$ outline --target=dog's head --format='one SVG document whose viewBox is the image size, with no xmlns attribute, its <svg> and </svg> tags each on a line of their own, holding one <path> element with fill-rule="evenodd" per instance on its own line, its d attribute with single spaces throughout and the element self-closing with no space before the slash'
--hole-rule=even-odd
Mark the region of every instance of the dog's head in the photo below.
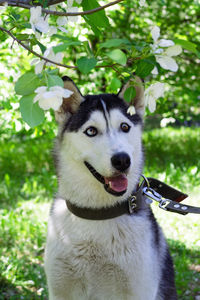
<svg viewBox="0 0 200 300">
<path fill-rule="evenodd" d="M 141 130 L 144 111 L 144 95 L 143 84 L 139 78 L 135 78 L 135 83 L 136 95 L 133 100 L 135 110 L 135 114 L 131 115 L 127 112 L 128 104 L 123 100 L 125 92 L 130 85 L 130 82 L 123 87 L 118 94 L 104 94 L 83 96 L 72 80 L 68 77 L 64 77 L 64 87 L 73 91 L 72 97 L 64 99 L 60 112 L 56 112 L 56 118 L 59 124 L 59 133 L 56 154 L 58 157 L 58 170 L 60 181 L 60 192 L 62 196 L 75 198 L 83 194 L 89 205 L 89 197 L 114 200 L 118 201 L 127 196 L 132 192 L 136 185 L 141 172 L 142 164 Z M 105 205 L 109 205 L 106 200 L 103 200 Z M 87 203 L 82 203 L 83 207 Z M 102 203 L 98 205 L 102 207 Z"/>
</svg>

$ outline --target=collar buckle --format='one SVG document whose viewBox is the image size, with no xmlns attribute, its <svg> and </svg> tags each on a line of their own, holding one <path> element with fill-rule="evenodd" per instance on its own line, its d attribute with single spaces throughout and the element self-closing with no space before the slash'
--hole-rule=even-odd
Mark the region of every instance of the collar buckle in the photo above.
<svg viewBox="0 0 200 300">
<path fill-rule="evenodd" d="M 137 207 L 136 200 L 136 196 L 135 195 L 131 195 L 128 199 L 128 203 L 129 213 L 131 214 L 135 213 L 134 212 Z"/>
</svg>

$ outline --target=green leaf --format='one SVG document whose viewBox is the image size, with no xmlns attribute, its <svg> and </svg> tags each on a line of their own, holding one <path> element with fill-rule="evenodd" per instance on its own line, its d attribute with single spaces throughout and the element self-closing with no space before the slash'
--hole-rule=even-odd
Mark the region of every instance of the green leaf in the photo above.
<svg viewBox="0 0 200 300">
<path fill-rule="evenodd" d="M 26 40 L 30 38 L 30 35 L 28 34 L 20 34 L 22 33 L 18 34 L 17 33 L 16 38 L 22 41 Z"/>
<path fill-rule="evenodd" d="M 64 85 L 63 81 L 59 76 L 47 74 L 47 80 L 48 88 L 52 87 L 53 86 L 59 86 L 64 87 Z"/>
<path fill-rule="evenodd" d="M 96 66 L 97 62 L 98 61 L 94 58 L 91 58 L 83 57 L 77 60 L 77 65 L 78 69 L 82 72 L 81 73 L 85 74 L 89 73 L 91 69 L 92 69 Z"/>
<path fill-rule="evenodd" d="M 41 43 L 37 40 L 36 41 L 36 42 L 40 48 L 43 54 L 45 53 L 43 52 L 45 52 L 47 48 Z"/>
<path fill-rule="evenodd" d="M 197 48 L 196 50 L 197 45 L 189 41 L 180 39 L 176 39 L 175 41 L 174 39 L 174 43 L 180 45 L 185 49 L 196 54 L 198 53 Z"/>
<path fill-rule="evenodd" d="M 74 41 L 78 41 L 78 39 L 77 38 L 73 38 L 72 36 L 69 37 L 65 35 L 59 34 L 56 34 L 52 35 L 53 40 L 54 39 L 57 38 L 62 41 L 62 42 L 66 40 L 67 41 L 69 42 Z"/>
<path fill-rule="evenodd" d="M 100 44 L 100 48 L 108 48 L 117 47 L 123 44 L 128 45 L 130 45 L 130 43 L 128 39 L 111 39 L 105 42 Z"/>
<path fill-rule="evenodd" d="M 114 61 L 122 65 L 126 65 L 127 59 L 127 58 L 124 52 L 123 53 L 120 49 L 116 49 L 112 51 L 108 53 L 107 52 L 107 56 Z"/>
<path fill-rule="evenodd" d="M 59 70 L 57 69 L 49 69 L 45 72 L 47 72 L 47 74 L 54 75 L 58 75 L 59 74 Z"/>
<path fill-rule="evenodd" d="M 150 59 L 144 59 L 139 61 L 137 65 L 136 73 L 139 77 L 144 78 L 149 75 L 155 66 L 156 65 L 156 61 L 152 60 L 154 59 L 148 58 Z"/>
<path fill-rule="evenodd" d="M 67 42 L 66 42 L 57 46 L 53 47 L 53 50 L 55 54 L 59 52 L 61 52 L 69 49 L 66 49 L 70 46 L 77 46 L 81 45 L 81 42 L 77 41 L 69 41 Z"/>
<path fill-rule="evenodd" d="M 83 43 L 84 49 L 85 47 L 86 53 L 89 55 L 87 56 L 93 57 L 93 55 L 94 55 L 92 50 L 88 41 L 84 41 Z"/>
<path fill-rule="evenodd" d="M 124 97 L 125 101 L 130 102 L 132 101 L 130 100 L 133 100 L 136 95 L 136 91 L 134 87 L 133 86 L 129 86 L 131 87 L 127 88 L 124 94 Z"/>
<path fill-rule="evenodd" d="M 33 103 L 33 100 L 35 96 L 35 94 L 30 94 L 32 95 L 27 95 L 22 97 L 20 101 L 20 111 L 23 119 L 30 127 L 34 127 L 42 123 L 44 119 L 44 112 L 38 105 L 38 103 Z"/>
<path fill-rule="evenodd" d="M 84 15 L 83 17 L 85 20 L 85 22 L 89 24 L 91 28 L 95 35 L 99 37 L 101 34 L 101 32 L 95 24 L 89 17 L 88 15 Z"/>
<path fill-rule="evenodd" d="M 133 41 L 132 44 L 137 51 L 142 52 L 142 51 L 148 44 L 145 42 L 137 42 Z"/>
<path fill-rule="evenodd" d="M 20 95 L 28 95 L 33 93 L 37 87 L 39 87 L 41 82 L 40 81 L 38 77 L 35 73 L 31 72 L 26 72 L 28 73 L 23 74 L 17 81 L 15 85 L 15 92 Z"/>
<path fill-rule="evenodd" d="M 121 81 L 117 78 L 114 77 L 111 81 L 110 85 L 110 89 L 115 92 L 121 87 Z"/>
<path fill-rule="evenodd" d="M 90 21 L 98 27 L 102 28 L 106 28 L 110 27 L 109 21 L 106 15 L 104 10 L 101 10 L 101 11 L 94 13 L 90 15 L 87 15 L 87 19 L 86 17 L 85 19 Z M 91 10 L 100 6 L 96 0 L 83 0 L 81 5 L 82 5 L 84 11 L 89 10 Z"/>
</svg>

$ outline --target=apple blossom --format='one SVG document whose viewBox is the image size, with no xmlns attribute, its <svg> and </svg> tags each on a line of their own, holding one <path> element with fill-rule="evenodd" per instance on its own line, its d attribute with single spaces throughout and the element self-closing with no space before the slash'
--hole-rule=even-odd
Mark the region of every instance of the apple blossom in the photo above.
<svg viewBox="0 0 200 300">
<path fill-rule="evenodd" d="M 8 3 L 6 2 L 5 1 L 1 7 L 0 5 L 0 14 L 3 14 L 7 7 L 8 7 Z"/>
<path fill-rule="evenodd" d="M 155 66 L 153 70 L 152 69 L 151 74 L 156 75 L 158 75 L 158 70 L 156 66 Z"/>
<path fill-rule="evenodd" d="M 49 29 L 48 18 L 47 16 L 44 20 L 44 17 L 41 16 L 42 10 L 41 6 L 36 6 L 38 7 L 31 7 L 30 10 L 30 23 L 33 31 L 36 32 L 36 29 L 41 32 L 46 33 L 47 33 Z"/>
<path fill-rule="evenodd" d="M 145 91 L 145 95 L 144 93 L 145 99 L 145 105 L 149 107 L 150 112 L 154 112 L 156 108 L 156 101 L 159 97 L 163 97 L 164 93 L 164 83 L 157 82 L 157 83 L 150 85 Z"/>
<path fill-rule="evenodd" d="M 67 5 L 68 7 L 72 7 L 73 6 L 74 0 L 67 0 Z M 81 4 L 82 0 L 75 0 L 76 3 Z"/>
<path fill-rule="evenodd" d="M 158 48 L 158 46 L 163 47 L 168 47 L 174 45 L 174 42 L 170 40 L 162 39 L 159 40 L 160 34 L 160 28 L 158 26 L 154 26 L 151 31 L 151 34 L 154 41 L 154 45 L 152 46 L 156 46 L 154 47 Z"/>
<path fill-rule="evenodd" d="M 34 97 L 33 102 L 35 103 L 38 101 L 39 106 L 44 110 L 47 110 L 51 108 L 56 111 L 59 110 L 60 106 L 62 105 L 63 99 L 64 98 L 69 98 L 73 93 L 73 92 L 67 89 L 65 89 L 59 86 L 54 86 L 49 88 L 49 91 L 47 87 L 48 86 L 41 86 L 35 90 L 35 93 L 38 94 Z"/>
<path fill-rule="evenodd" d="M 177 45 L 175 45 L 173 41 L 164 39 L 159 40 L 160 34 L 160 29 L 158 26 L 154 26 L 152 30 L 151 29 L 151 34 L 155 44 L 151 45 L 152 49 L 155 55 L 156 60 L 160 65 L 163 69 L 170 70 L 175 72 L 178 70 L 178 66 L 176 62 L 172 57 L 172 56 L 176 56 L 180 54 L 182 50 L 181 46 Z M 165 50 L 158 47 L 169 47 Z M 155 74 L 156 70 L 152 70 L 153 74 Z"/>
<path fill-rule="evenodd" d="M 140 7 L 147 5 L 146 4 L 146 0 L 140 0 L 139 3 Z"/>
<path fill-rule="evenodd" d="M 61 63 L 61 62 L 63 58 L 63 53 L 60 52 L 55 54 L 53 51 L 52 47 L 46 49 L 43 56 L 48 59 L 54 61 L 56 63 Z M 52 66 L 55 64 L 48 62 L 44 62 L 46 61 L 45 60 L 41 60 L 37 58 L 32 60 L 31 65 L 35 65 L 35 73 L 38 74 L 42 72 L 45 63 L 46 63 L 47 66 Z"/>
<path fill-rule="evenodd" d="M 131 104 L 127 110 L 127 113 L 131 115 L 131 116 L 135 114 L 136 112 L 135 107 L 132 105 Z"/>
<path fill-rule="evenodd" d="M 57 18 L 57 24 L 60 26 L 66 25 L 68 22 L 68 20 L 66 16 L 62 17 L 63 16 Z"/>
<path fill-rule="evenodd" d="M 78 7 L 69 7 L 67 11 L 67 12 L 72 13 L 77 13 L 78 11 Z M 68 16 L 69 23 L 70 22 L 77 22 L 78 18 L 78 16 Z"/>
<path fill-rule="evenodd" d="M 68 8 L 73 6 L 73 4 L 74 0 L 67 0 L 67 4 Z"/>
</svg>

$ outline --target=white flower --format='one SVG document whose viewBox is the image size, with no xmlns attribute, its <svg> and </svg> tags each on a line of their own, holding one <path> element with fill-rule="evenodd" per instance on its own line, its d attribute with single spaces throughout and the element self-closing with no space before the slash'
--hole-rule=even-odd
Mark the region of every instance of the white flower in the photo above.
<svg viewBox="0 0 200 300">
<path fill-rule="evenodd" d="M 160 41 L 159 39 L 158 45 L 161 47 L 167 47 L 175 45 L 173 44 L 175 43 L 171 40 L 161 39 Z"/>
<path fill-rule="evenodd" d="M 160 29 L 158 26 L 154 26 L 152 30 L 151 29 L 151 34 L 154 41 L 154 44 L 152 45 L 152 49 L 155 55 L 156 60 L 160 65 L 163 69 L 170 70 L 174 72 L 178 71 L 178 66 L 176 62 L 172 57 L 172 56 L 176 56 L 180 54 L 182 50 L 181 46 L 177 45 L 174 45 L 174 42 L 170 40 L 163 39 L 159 40 L 160 34 Z M 165 50 L 159 47 L 169 47 Z"/>
<path fill-rule="evenodd" d="M 147 5 L 146 4 L 146 0 L 140 0 L 139 3 L 140 7 Z"/>
<path fill-rule="evenodd" d="M 60 52 L 55 54 L 51 46 L 50 48 L 46 49 L 43 56 L 48 59 L 52 61 L 57 63 L 61 63 L 61 62 L 63 58 L 63 53 Z M 35 65 L 35 73 L 38 74 L 42 72 L 45 62 L 45 60 L 35 59 L 33 59 L 31 63 L 31 65 Z M 52 66 L 55 64 L 48 62 L 45 64 L 48 66 Z"/>
<path fill-rule="evenodd" d="M 57 9 L 57 4 L 55 4 L 50 6 L 49 5 L 49 10 L 54 11 L 58 10 Z"/>
<path fill-rule="evenodd" d="M 168 118 L 163 118 L 160 123 L 160 125 L 162 128 L 165 127 L 170 123 L 175 123 L 176 120 L 174 118 L 170 117 Z"/>
<path fill-rule="evenodd" d="M 49 30 L 48 35 L 51 36 L 52 36 L 52 35 L 57 33 L 57 28 L 54 26 L 49 26 Z"/>
<path fill-rule="evenodd" d="M 74 0 L 67 0 L 67 4 L 68 8 L 72 7 L 73 5 Z"/>
<path fill-rule="evenodd" d="M 36 74 L 40 74 L 42 72 L 45 61 L 43 60 L 38 59 L 40 58 L 36 58 L 32 60 L 30 64 L 33 65 L 35 65 L 35 72 Z"/>
<path fill-rule="evenodd" d="M 154 41 L 154 45 L 152 45 L 156 48 L 158 48 L 158 46 L 162 47 L 166 47 L 173 46 L 174 44 L 174 42 L 170 40 L 162 39 L 159 40 L 158 38 L 160 37 L 160 28 L 158 26 L 154 26 L 151 31 L 151 34 Z"/>
<path fill-rule="evenodd" d="M 6 9 L 8 5 L 8 3 L 7 2 L 3 2 L 5 3 L 1 3 L 4 5 L 0 6 L 0 14 L 3 14 Z"/>
<path fill-rule="evenodd" d="M 33 31 L 36 32 L 36 29 L 40 31 L 40 32 L 47 33 L 49 29 L 48 21 L 48 17 L 44 18 L 41 14 L 42 13 L 42 9 L 41 6 L 36 6 L 38 7 L 32 7 L 30 10 L 30 23 Z"/>
<path fill-rule="evenodd" d="M 150 112 L 154 112 L 156 108 L 156 101 L 159 97 L 163 97 L 164 93 L 164 83 L 156 82 L 158 83 L 153 84 L 146 89 L 145 92 L 144 97 L 145 95 L 145 105 L 149 107 Z"/>
<path fill-rule="evenodd" d="M 170 70 L 174 72 L 176 72 L 178 70 L 178 66 L 176 62 L 172 57 L 172 56 L 176 56 L 180 54 L 182 51 L 182 49 L 180 45 L 175 45 L 165 49 L 167 50 L 163 52 L 162 55 L 158 55 L 156 56 L 156 60 L 160 65 L 163 69 Z"/>
<path fill-rule="evenodd" d="M 59 86 L 54 86 L 49 88 L 49 91 L 46 86 L 41 86 L 35 90 L 36 95 L 37 94 L 34 98 L 33 101 L 35 104 L 38 100 L 39 105 L 43 110 L 47 110 L 51 108 L 56 111 L 59 110 L 59 109 L 63 102 L 63 98 L 69 98 L 73 93 L 73 92 L 67 89 L 65 89 Z"/>
<path fill-rule="evenodd" d="M 179 45 L 175 45 L 173 46 L 172 46 L 167 49 L 166 49 L 165 53 L 166 55 L 172 57 L 170 56 L 175 56 L 179 55 L 182 51 L 182 47 Z"/>
<path fill-rule="evenodd" d="M 81 4 L 82 0 L 74 0 L 79 4 Z M 144 1 L 146 0 L 142 0 Z"/>
<path fill-rule="evenodd" d="M 163 69 L 168 70 L 175 72 L 178 70 L 178 66 L 175 60 L 172 58 L 165 55 L 157 55 L 156 58 L 156 60 Z"/>
<path fill-rule="evenodd" d="M 78 7 L 69 7 L 67 11 L 67 12 L 72 13 L 77 13 L 78 11 Z M 78 16 L 68 16 L 69 23 L 70 22 L 77 22 L 78 20 Z"/>
<path fill-rule="evenodd" d="M 130 108 L 127 109 L 127 113 L 131 115 L 131 116 L 135 114 L 136 112 L 135 107 L 132 105 L 128 107 Z"/>
<path fill-rule="evenodd" d="M 160 35 L 160 28 L 158 26 L 154 26 L 151 31 L 151 34 L 154 41 L 154 43 L 156 43 Z"/>
<path fill-rule="evenodd" d="M 150 72 L 154 75 L 158 75 L 158 70 L 156 66 L 155 66 L 153 70 Z"/>
<path fill-rule="evenodd" d="M 64 27 L 61 26 L 57 28 L 63 32 L 68 33 L 68 32 Z"/>
<path fill-rule="evenodd" d="M 63 26 L 67 24 L 68 22 L 68 20 L 66 16 L 62 17 L 63 16 L 57 18 L 57 23 L 59 26 Z"/>
<path fill-rule="evenodd" d="M 55 54 L 51 46 L 50 48 L 46 49 L 46 51 L 44 53 L 44 57 L 57 63 L 61 63 L 61 62 L 63 58 L 63 53 L 59 52 Z M 53 66 L 53 64 L 49 62 L 47 62 L 47 66 Z"/>
</svg>

